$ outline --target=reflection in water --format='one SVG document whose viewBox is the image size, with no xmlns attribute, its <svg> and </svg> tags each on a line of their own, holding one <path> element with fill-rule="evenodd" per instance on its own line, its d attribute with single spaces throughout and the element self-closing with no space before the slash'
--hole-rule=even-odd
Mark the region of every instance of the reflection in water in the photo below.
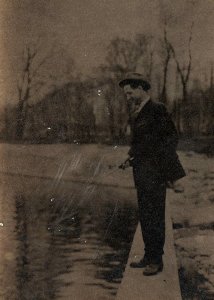
<svg viewBox="0 0 214 300">
<path fill-rule="evenodd" d="M 23 196 L 16 197 L 17 229 L 16 227 L 17 237 L 19 241 L 17 257 L 17 289 L 18 295 L 17 299 L 53 299 L 57 298 L 58 292 L 60 287 L 70 284 L 69 282 L 64 282 L 58 277 L 61 274 L 71 273 L 72 262 L 69 258 L 69 254 L 72 253 L 72 240 L 78 233 L 78 229 L 73 231 L 73 236 L 60 234 L 60 230 L 57 232 L 49 232 L 48 221 L 49 213 L 48 206 L 42 205 L 44 198 L 39 199 L 35 197 L 30 198 L 26 198 Z M 62 248 L 67 245 L 71 246 L 66 249 Z"/>
<path fill-rule="evenodd" d="M 17 283 L 17 294 L 14 299 L 28 300 L 33 299 L 70 299 L 71 295 L 76 299 L 103 299 L 114 299 L 119 284 L 124 270 L 136 225 L 136 206 L 126 197 L 130 197 L 130 193 L 124 192 L 124 198 L 115 200 L 117 189 L 111 191 L 107 188 L 90 186 L 86 188 L 81 185 L 61 182 L 57 189 L 50 191 L 51 181 L 39 182 L 40 189 L 36 188 L 34 183 L 29 180 L 26 184 L 27 188 L 17 192 L 15 198 L 16 214 L 15 218 L 16 226 L 15 230 L 18 243 L 17 252 L 17 269 L 16 273 Z"/>
</svg>

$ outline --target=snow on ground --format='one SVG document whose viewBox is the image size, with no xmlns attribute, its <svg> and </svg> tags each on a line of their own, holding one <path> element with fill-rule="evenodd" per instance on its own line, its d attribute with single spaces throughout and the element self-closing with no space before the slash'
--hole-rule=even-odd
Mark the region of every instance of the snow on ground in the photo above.
<svg viewBox="0 0 214 300">
<path fill-rule="evenodd" d="M 176 249 L 181 274 L 179 275 L 183 277 L 183 281 L 185 291 L 183 291 L 186 296 L 185 299 L 213 299 L 214 295 L 214 230 L 214 162 L 212 158 L 189 152 L 179 154 L 188 175 L 176 183 L 175 188 L 175 192 L 170 191 L 168 199 L 170 200 L 174 227 L 176 228 L 174 232 Z M 192 292 L 187 290 L 187 285 L 191 286 Z"/>
</svg>

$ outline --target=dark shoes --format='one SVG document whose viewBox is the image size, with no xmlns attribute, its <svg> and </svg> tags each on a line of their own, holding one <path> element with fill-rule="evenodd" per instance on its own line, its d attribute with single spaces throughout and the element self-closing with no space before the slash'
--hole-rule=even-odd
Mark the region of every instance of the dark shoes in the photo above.
<svg viewBox="0 0 214 300">
<path fill-rule="evenodd" d="M 138 262 L 132 262 L 130 265 L 130 267 L 135 268 L 145 268 L 146 267 L 148 263 L 146 259 L 144 258 L 142 259 Z"/>
<path fill-rule="evenodd" d="M 144 270 L 143 273 L 146 276 L 150 276 L 155 275 L 163 270 L 163 264 L 162 262 L 160 263 L 152 263 L 147 265 Z"/>
<path fill-rule="evenodd" d="M 144 258 L 137 262 L 132 262 L 130 265 L 130 267 L 135 268 L 144 268 L 143 274 L 146 276 L 150 276 L 155 275 L 162 271 L 163 269 L 163 264 L 162 260 L 159 262 L 153 262 L 153 263 L 148 261 L 148 260 Z"/>
</svg>

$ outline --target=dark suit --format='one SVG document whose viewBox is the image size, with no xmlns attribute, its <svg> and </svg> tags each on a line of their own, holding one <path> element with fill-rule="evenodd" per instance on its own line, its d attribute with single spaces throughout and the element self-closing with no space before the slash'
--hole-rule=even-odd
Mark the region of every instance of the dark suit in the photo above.
<svg viewBox="0 0 214 300">
<path fill-rule="evenodd" d="M 153 262 L 160 261 L 162 257 L 165 238 L 165 211 L 166 181 L 174 181 L 185 176 L 185 173 L 176 154 L 176 149 L 178 141 L 178 137 L 176 129 L 172 121 L 163 104 L 154 102 L 150 99 L 141 110 L 136 118 L 130 120 L 132 136 L 129 154 L 133 159 L 132 163 L 133 169 L 134 180 L 137 190 L 140 220 L 145 247 L 145 254 L 148 259 Z"/>
</svg>

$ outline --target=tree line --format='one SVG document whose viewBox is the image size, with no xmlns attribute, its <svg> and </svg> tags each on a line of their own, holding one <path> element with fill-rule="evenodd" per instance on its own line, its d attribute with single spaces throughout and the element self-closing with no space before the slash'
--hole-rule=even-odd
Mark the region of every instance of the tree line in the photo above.
<svg viewBox="0 0 214 300">
<path fill-rule="evenodd" d="M 214 110 L 213 63 L 211 63 L 208 71 L 207 82 L 203 82 L 193 74 L 192 42 L 194 24 L 192 23 L 189 31 L 185 63 L 179 58 L 176 48 L 170 40 L 166 26 L 164 27 L 163 38 L 157 39 L 150 35 L 138 34 L 130 40 L 118 37 L 109 42 L 104 63 L 94 70 L 95 78 L 84 78 L 76 72 L 74 60 L 62 55 L 63 50 L 43 49 L 39 43 L 30 44 L 25 47 L 22 56 L 22 65 L 17 82 L 17 101 L 13 106 L 6 103 L 2 116 L 4 126 L 1 133 L 1 137 L 7 140 L 28 140 L 36 142 L 86 142 L 105 141 L 126 143 L 129 133 L 127 125 L 128 114 L 126 102 L 123 93 L 118 87 L 118 81 L 128 72 L 135 71 L 142 72 L 151 83 L 152 89 L 152 97 L 166 105 L 171 113 L 179 133 L 184 136 L 213 135 L 214 126 L 213 121 Z"/>
</svg>

